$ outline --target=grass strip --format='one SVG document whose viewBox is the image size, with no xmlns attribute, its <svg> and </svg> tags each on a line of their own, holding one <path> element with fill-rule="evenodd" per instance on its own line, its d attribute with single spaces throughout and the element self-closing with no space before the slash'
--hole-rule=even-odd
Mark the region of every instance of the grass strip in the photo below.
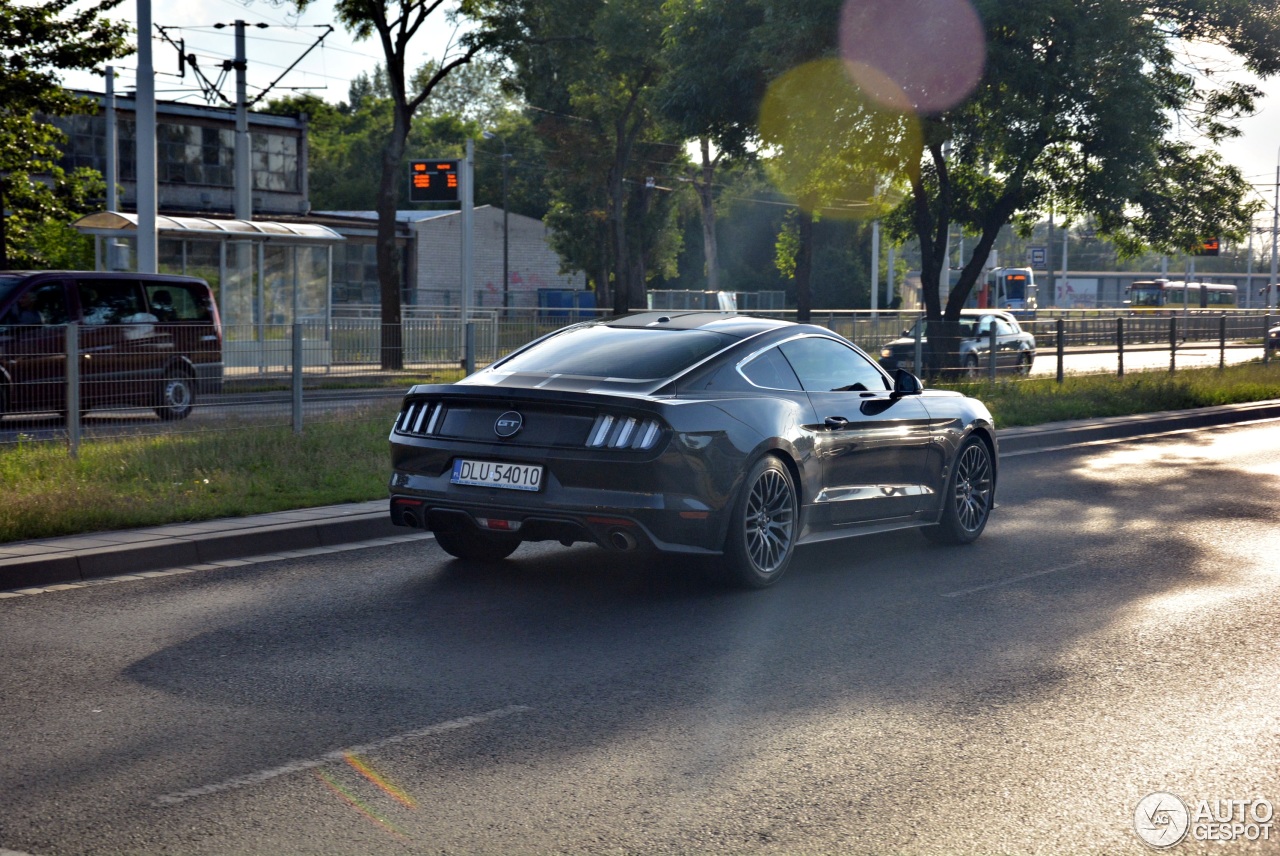
<svg viewBox="0 0 1280 856">
<path fill-rule="evenodd" d="M 1129 374 L 1122 378 L 1106 375 L 1067 375 L 1061 385 L 1053 378 L 1042 378 L 941 384 L 937 386 L 964 392 L 983 401 L 995 417 L 997 428 L 1037 425 L 1053 422 L 1130 415 L 1259 401 L 1280 398 L 1280 364 L 1247 363 L 1222 369 L 1213 368 L 1180 370 L 1175 373 L 1148 371 Z"/>
<path fill-rule="evenodd" d="M 288 427 L 230 423 L 228 429 L 157 436 L 97 440 L 82 444 L 78 458 L 71 458 L 61 443 L 21 442 L 0 451 L 0 542 L 12 541 L 239 516 L 381 498 L 386 496 L 389 471 L 388 436 L 395 405 L 371 415 L 309 424 L 300 437 Z"/>
</svg>

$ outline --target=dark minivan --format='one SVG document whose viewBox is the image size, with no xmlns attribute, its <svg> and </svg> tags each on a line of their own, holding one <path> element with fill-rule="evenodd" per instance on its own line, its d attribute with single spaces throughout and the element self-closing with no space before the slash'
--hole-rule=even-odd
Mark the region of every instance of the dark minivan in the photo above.
<svg viewBox="0 0 1280 856">
<path fill-rule="evenodd" d="M 66 412 L 67 325 L 77 324 L 81 410 L 131 406 L 153 407 L 162 420 L 179 420 L 189 415 L 197 396 L 221 391 L 223 367 L 221 324 L 212 292 L 207 282 L 194 277 L 107 272 L 43 271 L 39 272 L 0 272 L 0 413 Z"/>
</svg>

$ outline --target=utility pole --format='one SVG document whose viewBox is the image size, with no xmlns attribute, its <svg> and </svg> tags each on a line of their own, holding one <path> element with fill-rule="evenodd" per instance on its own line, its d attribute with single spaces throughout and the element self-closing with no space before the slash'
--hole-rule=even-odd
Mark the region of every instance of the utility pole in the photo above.
<svg viewBox="0 0 1280 856">
<path fill-rule="evenodd" d="M 880 253 L 880 219 L 875 219 L 872 224 L 871 273 L 870 306 L 872 319 L 878 318 L 879 269 Z"/>
<path fill-rule="evenodd" d="M 473 297 L 473 224 L 474 196 L 474 139 L 468 138 L 465 145 L 465 157 L 460 170 L 462 248 L 461 269 L 461 317 L 464 333 L 464 372 L 469 376 L 475 369 L 475 329 L 470 317 Z"/>
<path fill-rule="evenodd" d="M 156 273 L 158 269 L 158 242 L 156 232 L 157 204 L 157 159 L 155 81 L 151 39 L 152 24 L 151 0 L 137 0 L 138 44 L 138 68 L 136 116 L 136 164 L 137 184 L 136 199 L 137 221 L 137 269 L 139 273 Z"/>
<path fill-rule="evenodd" d="M 1267 307 L 1269 312 L 1275 308 L 1277 281 L 1277 241 L 1280 237 L 1280 152 L 1278 150 L 1276 176 L 1274 215 L 1273 220 L 1270 275 L 1268 288 Z"/>
<path fill-rule="evenodd" d="M 234 23 L 234 33 L 235 55 L 233 63 L 236 74 L 236 98 L 234 162 L 235 187 L 234 202 L 235 218 L 241 220 L 252 220 L 252 194 L 250 161 L 251 153 L 247 113 L 247 69 L 245 21 L 237 19 Z"/>
<path fill-rule="evenodd" d="M 105 146 L 106 211 L 119 212 L 118 192 L 117 121 L 115 107 L 114 79 L 115 74 L 113 66 L 106 66 L 105 71 L 105 121 L 106 125 Z"/>
</svg>

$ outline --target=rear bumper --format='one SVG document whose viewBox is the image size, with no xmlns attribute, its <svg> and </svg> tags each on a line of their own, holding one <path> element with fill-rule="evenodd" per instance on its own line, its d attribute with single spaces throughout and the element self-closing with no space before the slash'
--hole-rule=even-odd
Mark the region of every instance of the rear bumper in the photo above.
<svg viewBox="0 0 1280 856">
<path fill-rule="evenodd" d="M 715 554 L 722 552 L 723 513 L 691 495 L 561 486 L 549 470 L 543 490 L 536 493 L 452 485 L 447 471 L 435 476 L 395 472 L 391 483 L 389 509 L 392 524 L 435 531 L 471 528 L 496 533 L 513 535 L 523 541 L 591 542 L 607 549 L 634 549 L 676 553 Z"/>
</svg>

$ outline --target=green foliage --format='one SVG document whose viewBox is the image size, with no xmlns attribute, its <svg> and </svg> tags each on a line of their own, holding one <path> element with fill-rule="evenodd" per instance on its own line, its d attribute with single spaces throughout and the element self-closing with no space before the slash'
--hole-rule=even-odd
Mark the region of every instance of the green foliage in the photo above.
<svg viewBox="0 0 1280 856">
<path fill-rule="evenodd" d="M 606 3 L 599 0 L 494 0 L 486 5 L 492 30 L 506 35 L 499 48 L 512 67 L 512 86 L 535 111 L 535 123 L 549 153 L 549 173 L 555 177 L 547 223 L 556 230 L 554 241 L 569 270 L 583 270 L 601 294 L 600 302 L 622 308 L 643 303 L 644 280 L 671 272 L 679 244 L 670 227 L 677 205 L 665 196 L 668 191 L 647 187 L 646 179 L 668 171 L 668 165 L 683 160 L 680 136 L 664 125 L 655 105 L 655 85 L 663 70 L 662 38 L 665 23 L 661 5 L 647 0 L 627 0 Z"/>
<path fill-rule="evenodd" d="M 309 126 L 309 181 L 313 210 L 374 210 L 381 174 L 368 165 L 380 162 L 386 136 L 392 128 L 392 103 L 385 93 L 385 74 L 380 67 L 371 75 L 361 75 L 351 83 L 348 102 L 333 105 L 310 96 L 277 99 L 268 103 L 263 112 L 285 115 L 307 113 Z M 518 113 L 503 112 L 494 123 L 482 126 L 453 113 L 434 108 L 414 117 L 406 143 L 399 174 L 407 182 L 409 160 L 463 157 L 466 139 L 480 137 L 483 130 L 497 134 L 493 139 L 478 139 L 475 149 L 476 187 L 475 204 L 503 206 L 503 140 L 507 151 L 507 203 L 510 211 L 541 219 L 549 206 L 546 181 L 546 157 L 541 141 L 530 122 Z M 487 73 L 493 73 L 493 66 L 485 66 Z"/>
<path fill-rule="evenodd" d="M 764 95 L 767 80 L 758 56 L 750 50 L 751 40 L 763 22 L 765 13 L 760 4 L 701 0 L 670 0 L 663 6 L 667 20 L 663 36 L 664 74 L 658 85 L 657 108 L 686 138 L 708 137 L 718 150 L 738 156 L 746 155 L 757 138 L 755 124 L 757 107 Z"/>
<path fill-rule="evenodd" d="M 97 209 L 97 203 L 105 194 L 105 184 L 100 173 L 84 167 L 67 174 L 61 167 L 49 166 L 44 180 L 37 180 L 15 173 L 8 177 L 7 203 L 11 212 L 6 223 L 9 266 L 19 269 L 94 269 L 93 239 L 80 233 L 70 224 L 76 219 Z"/>
<path fill-rule="evenodd" d="M 67 241 L 56 225 L 66 226 L 87 209 L 84 200 L 102 192 L 101 177 L 80 169 L 68 175 L 55 167 L 63 139 L 59 131 L 36 118 L 93 110 L 91 102 L 77 98 L 61 87 L 59 72 L 77 69 L 96 69 L 100 64 L 131 52 L 126 44 L 127 26 L 99 17 L 120 4 L 121 0 L 78 3 L 73 0 L 48 0 L 35 4 L 8 1 L 0 3 L 0 126 L 0 208 L 7 214 L 0 223 L 0 268 L 18 265 L 42 267 L 48 259 L 65 256 Z M 51 176 L 49 185 L 34 179 L 36 175 Z"/>
</svg>

